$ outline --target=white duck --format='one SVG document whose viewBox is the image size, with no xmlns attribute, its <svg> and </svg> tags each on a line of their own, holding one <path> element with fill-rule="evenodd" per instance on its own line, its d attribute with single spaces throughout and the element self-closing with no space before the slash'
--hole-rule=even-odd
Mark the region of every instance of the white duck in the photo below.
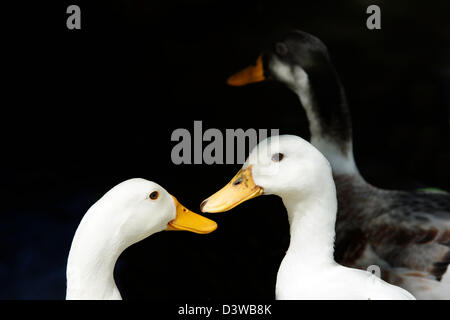
<svg viewBox="0 0 450 320">
<path fill-rule="evenodd" d="M 336 263 L 333 257 L 337 203 L 336 191 L 329 162 L 315 147 L 299 137 L 293 136 L 280 136 L 264 140 L 251 152 L 241 171 L 222 189 L 203 202 L 200 209 L 204 212 L 221 212 L 226 211 L 247 200 L 263 194 L 271 194 L 280 196 L 288 212 L 291 238 L 289 248 L 279 268 L 276 285 L 276 299 L 283 299 L 415 299 L 410 293 L 403 289 L 389 284 L 369 272 L 342 266 Z"/>
<path fill-rule="evenodd" d="M 190 211 L 184 207 L 162 187 L 153 182 L 138 178 L 125 181 L 117 185 L 109 191 L 88 210 L 76 231 L 69 254 L 67 266 L 67 284 L 66 299 L 95 300 L 121 300 L 121 295 L 115 283 L 113 274 L 116 261 L 122 252 L 128 247 L 159 231 L 166 230 L 184 230 L 204 234 L 214 231 L 218 227 L 215 222 Z"/>
</svg>

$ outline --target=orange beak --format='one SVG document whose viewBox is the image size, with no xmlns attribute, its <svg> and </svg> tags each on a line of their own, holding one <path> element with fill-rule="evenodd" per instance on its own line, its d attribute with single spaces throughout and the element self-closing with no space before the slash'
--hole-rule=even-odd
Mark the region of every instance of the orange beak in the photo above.
<svg viewBox="0 0 450 320">
<path fill-rule="evenodd" d="M 217 229 L 217 223 L 213 221 L 195 213 L 189 210 L 179 203 L 177 199 L 172 196 L 175 204 L 176 210 L 176 218 L 168 223 L 166 230 L 181 230 L 188 231 L 200 234 L 207 234 L 212 232 Z"/>
<path fill-rule="evenodd" d="M 256 65 L 252 65 L 234 74 L 227 79 L 227 84 L 231 86 L 241 86 L 252 83 L 264 81 L 265 79 L 263 67 L 262 56 L 260 55 L 256 61 Z"/>
<path fill-rule="evenodd" d="M 201 211 L 211 213 L 227 211 L 248 200 L 262 195 L 264 191 L 262 187 L 256 185 L 252 176 L 252 167 L 250 166 L 244 170 L 240 170 L 232 180 L 227 185 L 204 201 L 201 203 Z"/>
</svg>

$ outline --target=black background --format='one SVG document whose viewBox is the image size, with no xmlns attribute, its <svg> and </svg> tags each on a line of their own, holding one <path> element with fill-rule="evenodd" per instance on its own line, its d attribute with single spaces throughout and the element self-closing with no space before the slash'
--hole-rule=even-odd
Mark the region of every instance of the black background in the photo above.
<svg viewBox="0 0 450 320">
<path fill-rule="evenodd" d="M 292 25 L 318 36 L 326 43 L 346 90 L 353 118 L 355 157 L 361 172 L 368 181 L 380 187 L 410 189 L 432 186 L 450 190 L 449 114 L 450 110 L 450 7 L 449 1 L 417 2 L 405 1 L 299 1 L 149 1 L 117 0 L 113 1 L 57 1 L 44 4 L 22 3 L 2 9 L 6 26 L 3 30 L 4 71 L 1 136 L 2 157 L 1 174 L 2 210 L 0 220 L 0 299 L 63 299 L 65 295 L 65 264 L 73 235 L 82 216 L 93 203 L 115 184 L 132 177 L 142 177 L 159 183 L 189 208 L 198 211 L 200 202 L 225 184 L 241 165 L 173 165 L 169 154 L 175 143 L 169 140 L 175 128 L 185 128 L 193 132 L 193 120 L 202 120 L 204 129 L 211 128 L 279 128 L 282 134 L 294 134 L 309 138 L 305 115 L 296 97 L 283 86 L 272 83 L 261 83 L 241 88 L 226 87 L 225 80 L 227 76 L 254 61 L 264 44 L 268 33 L 281 24 Z M 227 213 L 208 216 L 219 222 L 219 229 L 208 236 L 181 232 L 164 232 L 156 234 L 126 250 L 118 261 L 115 276 L 124 299 L 170 299 L 273 298 L 277 270 L 289 242 L 288 225 L 282 202 L 277 197 L 262 197 L 239 206 Z M 382 12 L 382 30 L 371 31 L 366 28 L 368 4 L 379 4 Z M 82 30 L 68 30 L 66 9 L 71 3 L 81 6 Z"/>
</svg>

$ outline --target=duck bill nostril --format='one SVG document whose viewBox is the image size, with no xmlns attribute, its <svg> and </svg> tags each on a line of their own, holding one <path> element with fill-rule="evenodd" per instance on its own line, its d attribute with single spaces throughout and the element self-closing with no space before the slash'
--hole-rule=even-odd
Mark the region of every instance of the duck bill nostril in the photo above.
<svg viewBox="0 0 450 320">
<path fill-rule="evenodd" d="M 241 176 L 240 178 L 239 178 L 232 183 L 232 185 L 236 186 L 242 183 L 243 179 Z"/>
</svg>

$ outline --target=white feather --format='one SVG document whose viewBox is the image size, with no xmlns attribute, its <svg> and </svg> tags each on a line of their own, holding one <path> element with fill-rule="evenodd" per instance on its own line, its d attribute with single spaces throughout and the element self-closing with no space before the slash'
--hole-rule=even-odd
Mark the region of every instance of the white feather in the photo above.
<svg viewBox="0 0 450 320">
<path fill-rule="evenodd" d="M 412 295 L 404 289 L 389 284 L 378 278 L 369 272 L 345 267 L 336 263 L 333 258 L 334 248 L 335 226 L 337 207 L 336 191 L 330 165 L 326 158 L 313 146 L 299 137 L 291 136 L 280 136 L 273 146 L 271 139 L 263 140 L 250 155 L 244 167 L 252 166 L 252 173 L 255 183 L 264 189 L 264 194 L 274 194 L 281 197 L 288 213 L 291 237 L 289 248 L 278 272 L 276 288 L 276 299 L 414 299 Z M 276 164 L 271 159 L 268 150 L 274 153 L 284 153 L 284 159 Z M 277 166 L 276 174 L 270 175 L 264 174 L 272 164 Z"/>
</svg>

